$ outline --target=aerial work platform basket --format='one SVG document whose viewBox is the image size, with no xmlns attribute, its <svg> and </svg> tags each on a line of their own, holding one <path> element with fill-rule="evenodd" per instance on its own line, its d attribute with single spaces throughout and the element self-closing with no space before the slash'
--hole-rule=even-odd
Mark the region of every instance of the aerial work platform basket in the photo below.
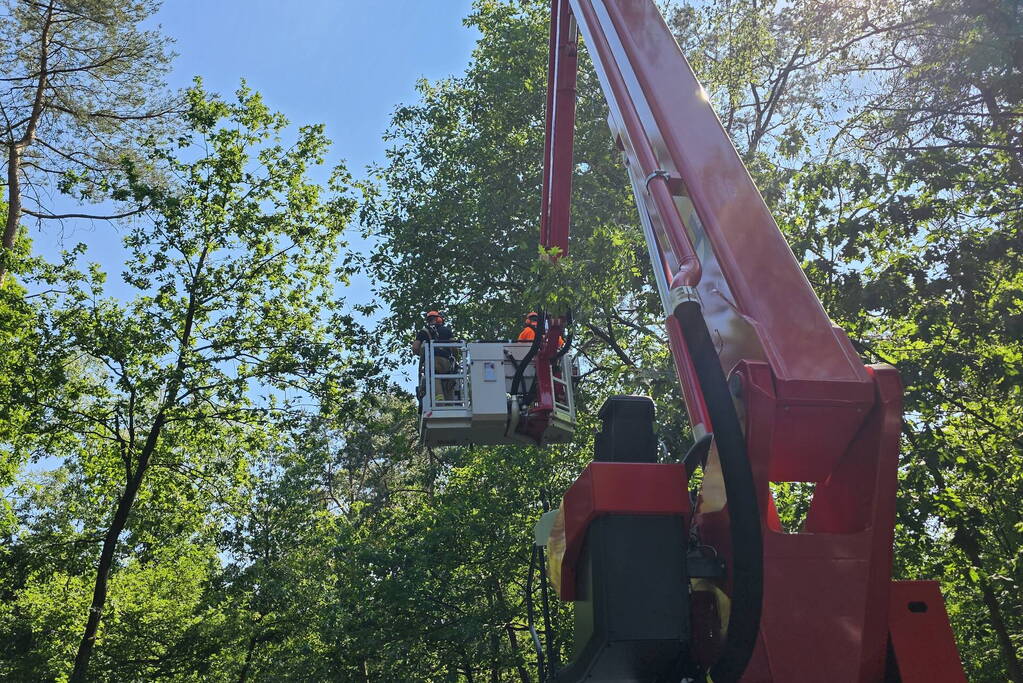
<svg viewBox="0 0 1023 683">
<path fill-rule="evenodd" d="M 545 417 L 547 424 L 539 439 L 526 433 L 523 427 L 532 419 L 536 390 L 536 360 L 528 358 L 532 344 L 503 342 L 430 342 L 423 343 L 417 392 L 420 402 L 420 431 L 423 442 L 429 446 L 514 444 L 529 443 L 563 443 L 571 440 L 575 425 L 575 411 L 572 382 L 573 360 L 568 354 L 554 360 L 551 367 L 554 392 L 553 410 Z M 521 369 L 521 375 L 517 384 L 514 378 Z"/>
</svg>

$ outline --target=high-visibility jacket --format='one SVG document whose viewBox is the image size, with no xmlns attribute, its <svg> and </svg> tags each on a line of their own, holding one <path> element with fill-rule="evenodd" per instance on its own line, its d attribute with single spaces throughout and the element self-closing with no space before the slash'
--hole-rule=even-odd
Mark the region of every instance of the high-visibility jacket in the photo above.
<svg viewBox="0 0 1023 683">
<path fill-rule="evenodd" d="M 520 333 L 518 336 L 517 341 L 533 341 L 536 335 L 536 331 L 534 326 L 527 325 Z"/>
<path fill-rule="evenodd" d="M 536 327 L 531 325 L 527 325 L 520 333 L 517 339 L 518 342 L 532 341 L 535 339 L 536 333 Z M 564 346 L 564 341 L 563 337 L 559 336 L 559 341 L 558 343 L 559 347 Z"/>
</svg>

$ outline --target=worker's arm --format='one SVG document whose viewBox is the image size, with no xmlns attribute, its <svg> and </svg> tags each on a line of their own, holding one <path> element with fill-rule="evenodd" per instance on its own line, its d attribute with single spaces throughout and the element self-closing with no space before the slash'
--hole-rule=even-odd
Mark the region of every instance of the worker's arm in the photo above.
<svg viewBox="0 0 1023 683">
<path fill-rule="evenodd" d="M 421 352 L 423 342 L 428 340 L 431 337 L 426 329 L 421 329 L 418 333 L 412 345 L 413 352 L 418 356 Z"/>
</svg>

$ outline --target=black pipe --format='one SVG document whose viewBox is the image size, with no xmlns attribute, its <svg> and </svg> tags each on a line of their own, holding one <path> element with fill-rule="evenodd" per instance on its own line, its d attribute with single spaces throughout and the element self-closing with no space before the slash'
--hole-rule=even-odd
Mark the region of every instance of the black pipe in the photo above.
<svg viewBox="0 0 1023 683">
<path fill-rule="evenodd" d="M 515 364 L 516 370 L 513 380 L 510 393 L 514 396 L 518 394 L 518 388 L 522 381 L 525 369 L 535 356 L 539 349 L 542 340 L 545 317 L 545 313 L 541 310 L 540 320 L 530 349 L 521 362 L 517 363 L 512 359 Z"/>
<path fill-rule="evenodd" d="M 738 681 L 747 667 L 757 640 L 762 609 L 763 587 L 763 544 L 759 506 L 744 436 L 717 352 L 698 303 L 685 301 L 675 309 L 674 314 L 681 324 L 681 329 L 696 371 L 701 391 L 707 405 L 721 467 L 727 499 L 732 547 L 732 589 L 728 631 L 722 654 L 710 669 L 711 678 L 717 683 Z"/>
</svg>

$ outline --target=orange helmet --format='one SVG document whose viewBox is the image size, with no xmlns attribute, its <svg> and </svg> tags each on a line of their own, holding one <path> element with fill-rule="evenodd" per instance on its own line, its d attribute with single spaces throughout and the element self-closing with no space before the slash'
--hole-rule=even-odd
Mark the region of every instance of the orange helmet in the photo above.
<svg viewBox="0 0 1023 683">
<path fill-rule="evenodd" d="M 444 321 L 444 317 L 436 310 L 432 310 L 427 313 L 425 317 L 427 321 L 434 317 L 439 318 L 441 323 L 445 322 Z"/>
<path fill-rule="evenodd" d="M 538 322 L 539 320 L 539 315 L 536 311 L 532 311 L 527 313 L 525 317 L 525 322 L 528 323 L 533 319 L 533 321 Z"/>
</svg>

